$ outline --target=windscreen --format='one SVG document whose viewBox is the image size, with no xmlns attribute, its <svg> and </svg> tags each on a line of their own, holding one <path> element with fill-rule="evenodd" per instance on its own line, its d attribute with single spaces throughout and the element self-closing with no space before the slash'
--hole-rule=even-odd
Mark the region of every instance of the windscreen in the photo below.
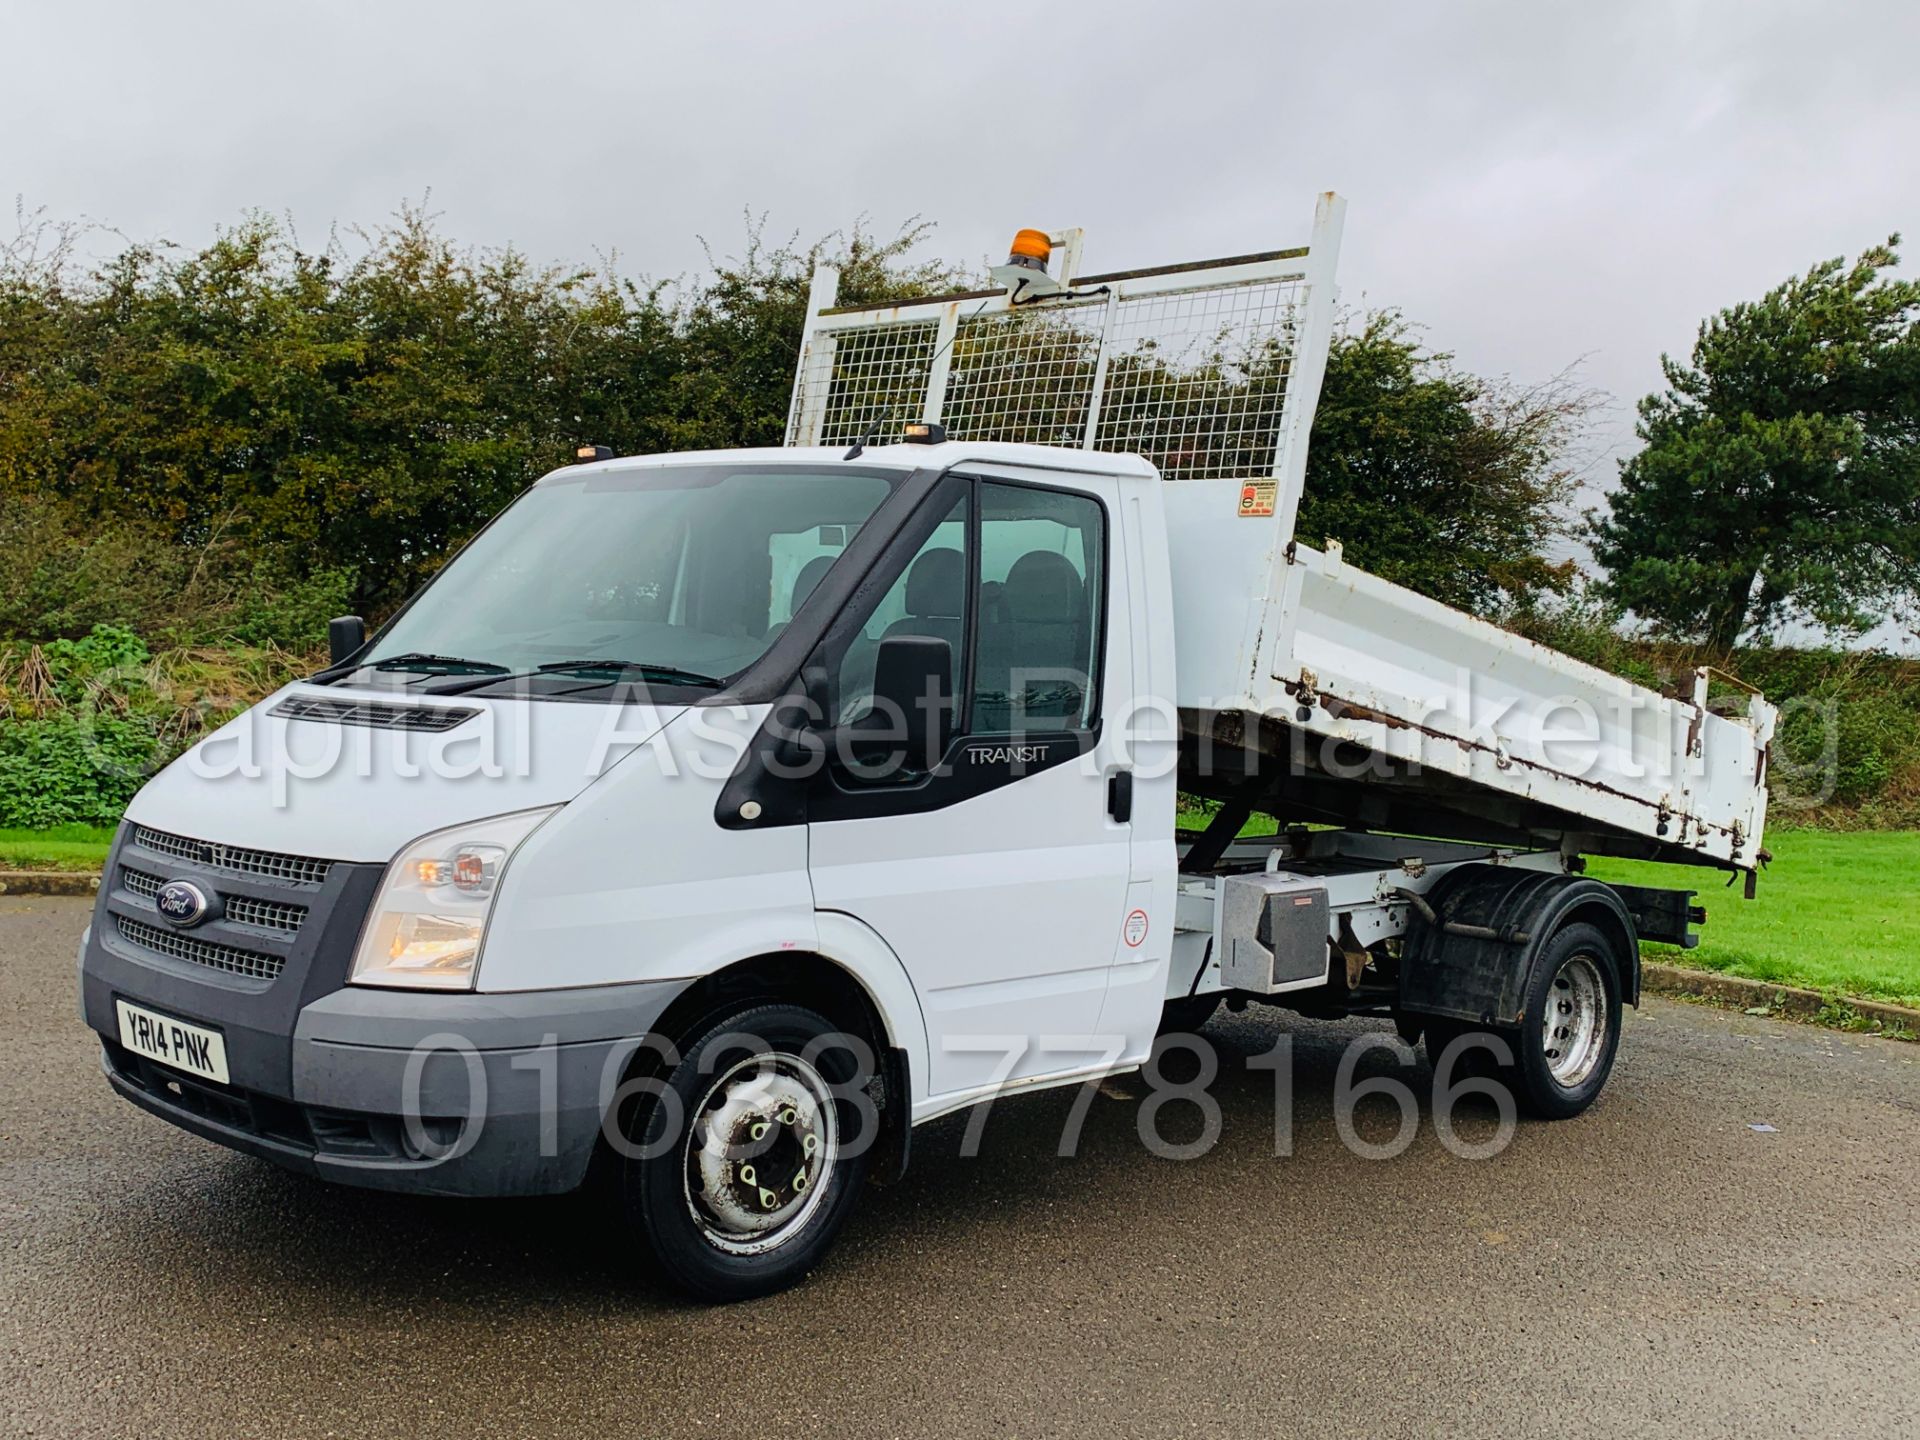
<svg viewBox="0 0 1920 1440">
<path fill-rule="evenodd" d="M 587 659 L 631 662 L 726 679 L 762 655 L 849 542 L 907 472 L 869 468 L 771 467 L 688 465 L 558 474 L 531 489 L 454 559 L 379 640 L 363 664 L 419 654 L 451 656 L 525 673 L 547 664 Z"/>
</svg>

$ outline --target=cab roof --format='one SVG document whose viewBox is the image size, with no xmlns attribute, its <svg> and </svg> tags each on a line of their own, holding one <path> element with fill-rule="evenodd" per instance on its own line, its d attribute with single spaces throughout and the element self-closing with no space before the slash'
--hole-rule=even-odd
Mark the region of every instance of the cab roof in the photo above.
<svg viewBox="0 0 1920 1440">
<path fill-rule="evenodd" d="M 552 475 L 690 464 L 740 463 L 777 465 L 870 464 L 911 469 L 946 469 L 969 463 L 1002 465 L 1145 480 L 1159 479 L 1158 469 L 1140 455 L 1031 444 L 996 442 L 946 441 L 935 445 L 894 443 L 868 445 L 854 462 L 845 462 L 848 446 L 766 447 L 682 452 L 623 457 L 563 467 Z"/>
</svg>

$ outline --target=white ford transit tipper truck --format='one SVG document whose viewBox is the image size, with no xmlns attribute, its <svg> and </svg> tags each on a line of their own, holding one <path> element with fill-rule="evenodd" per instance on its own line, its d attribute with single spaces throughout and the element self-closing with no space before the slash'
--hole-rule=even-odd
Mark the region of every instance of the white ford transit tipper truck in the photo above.
<svg viewBox="0 0 1920 1440">
<path fill-rule="evenodd" d="M 1118 275 L 1078 275 L 1079 235 L 1023 232 L 995 290 L 867 310 L 837 308 L 832 269 L 816 274 L 786 448 L 587 460 L 534 483 L 374 635 L 336 621 L 334 662 L 205 738 L 137 794 L 118 833 L 80 959 L 83 1010 L 118 1093 L 195 1134 L 331 1181 L 459 1196 L 561 1193 L 604 1171 L 664 1272 L 700 1296 L 738 1298 L 789 1284 L 821 1256 L 874 1168 L 904 1166 L 911 1127 L 978 1101 L 1140 1067 L 1163 1025 L 1198 1026 L 1224 996 L 1324 1016 L 1390 1016 L 1437 1061 L 1476 1043 L 1530 1113 L 1572 1116 L 1601 1091 L 1639 981 L 1638 938 L 1689 943 L 1692 893 L 1606 885 L 1581 874 L 1584 853 L 1659 857 L 1751 873 L 1759 862 L 1772 710 L 1756 696 L 1721 714 L 1702 671 L 1688 696 L 1658 696 L 1361 572 L 1291 533 L 1329 333 L 1341 202 L 1325 196 L 1309 247 Z M 1177 828 L 1180 791 L 1212 808 L 1205 829 Z M 1273 817 L 1273 835 L 1244 838 L 1249 816 Z"/>
</svg>

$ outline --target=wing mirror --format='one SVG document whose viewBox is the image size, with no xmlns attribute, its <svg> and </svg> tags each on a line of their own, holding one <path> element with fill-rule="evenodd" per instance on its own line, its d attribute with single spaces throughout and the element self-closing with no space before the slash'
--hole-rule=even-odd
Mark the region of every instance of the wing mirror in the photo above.
<svg viewBox="0 0 1920 1440">
<path fill-rule="evenodd" d="M 944 753 L 953 728 L 952 646 L 946 640 L 934 637 L 902 635 L 882 640 L 878 649 L 874 680 L 874 707 L 891 725 L 897 716 L 906 763 L 912 770 L 930 770 Z"/>
<path fill-rule="evenodd" d="M 330 664 L 336 666 L 344 662 L 364 646 L 366 638 L 366 629 L 364 619 L 358 616 L 343 616 L 329 620 L 328 633 Z"/>
<path fill-rule="evenodd" d="M 942 757 L 955 727 L 951 646 L 946 640 L 933 637 L 904 635 L 882 639 L 877 651 L 871 700 L 865 713 L 824 734 L 828 744 L 840 758 L 860 757 L 848 766 L 862 779 L 891 779 L 932 769 Z"/>
</svg>

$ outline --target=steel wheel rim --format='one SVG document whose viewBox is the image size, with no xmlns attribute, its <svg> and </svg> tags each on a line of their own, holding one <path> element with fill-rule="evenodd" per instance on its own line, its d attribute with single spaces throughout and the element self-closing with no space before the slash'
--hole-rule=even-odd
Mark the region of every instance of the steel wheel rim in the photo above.
<svg viewBox="0 0 1920 1440">
<path fill-rule="evenodd" d="M 718 1076 L 693 1109 L 683 1152 L 683 1193 L 689 1214 L 709 1244 L 732 1255 L 761 1254 L 787 1243 L 809 1224 L 822 1202 L 838 1160 L 837 1116 L 830 1087 L 815 1067 L 797 1055 L 775 1051 L 746 1058 Z"/>
<path fill-rule="evenodd" d="M 1606 1045 L 1608 1025 L 1605 984 L 1595 958 L 1578 953 L 1561 963 L 1548 987 L 1541 1038 L 1544 1057 L 1552 1079 L 1563 1088 L 1573 1089 L 1585 1082 L 1598 1066 Z"/>
</svg>

